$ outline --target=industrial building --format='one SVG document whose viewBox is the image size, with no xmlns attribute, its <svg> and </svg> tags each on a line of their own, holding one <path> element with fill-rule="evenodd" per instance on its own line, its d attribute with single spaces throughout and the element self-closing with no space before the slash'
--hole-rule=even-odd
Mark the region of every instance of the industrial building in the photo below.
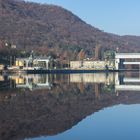
<svg viewBox="0 0 140 140">
<path fill-rule="evenodd" d="M 108 61 L 93 61 L 89 60 L 91 61 L 84 60 L 82 61 L 70 61 L 70 68 L 73 69 L 99 69 L 99 70 L 110 68 L 108 69 L 113 69 L 114 67 L 113 63 L 111 63 Z"/>
</svg>

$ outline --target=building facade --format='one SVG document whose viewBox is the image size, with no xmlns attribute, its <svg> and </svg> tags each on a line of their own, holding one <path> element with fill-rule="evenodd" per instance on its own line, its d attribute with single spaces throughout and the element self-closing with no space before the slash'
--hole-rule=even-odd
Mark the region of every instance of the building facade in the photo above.
<svg viewBox="0 0 140 140">
<path fill-rule="evenodd" d="M 106 69 L 107 67 L 111 69 L 112 68 L 113 70 L 113 64 L 108 61 L 70 61 L 70 68 L 73 69 Z"/>
<path fill-rule="evenodd" d="M 15 64 L 15 65 L 21 69 L 49 69 L 50 58 L 46 57 L 47 58 L 43 57 L 38 57 L 34 58 L 28 57 L 30 58 L 17 58 Z"/>
</svg>

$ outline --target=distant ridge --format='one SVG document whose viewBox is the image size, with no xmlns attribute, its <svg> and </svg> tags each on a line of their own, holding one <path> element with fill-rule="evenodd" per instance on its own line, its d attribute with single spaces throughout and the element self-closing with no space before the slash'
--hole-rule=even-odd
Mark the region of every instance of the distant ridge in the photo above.
<svg viewBox="0 0 140 140">
<path fill-rule="evenodd" d="M 86 51 L 87 55 L 92 56 L 95 48 L 96 44 L 100 44 L 103 50 L 108 49 L 114 49 L 118 48 L 124 52 L 131 52 L 129 51 L 140 52 L 140 37 L 134 36 L 121 36 L 109 33 L 106 33 L 88 24 L 75 15 L 69 11 L 61 7 L 52 5 L 32 3 L 33 2 L 27 2 L 20 0 L 0 0 L 0 40 L 6 40 L 11 43 L 16 44 L 19 48 L 38 49 L 43 50 L 41 51 L 46 52 L 49 50 L 53 51 L 54 48 L 54 53 L 59 52 L 61 55 L 64 51 L 77 52 L 81 50 L 79 49 L 83 49 Z"/>
</svg>

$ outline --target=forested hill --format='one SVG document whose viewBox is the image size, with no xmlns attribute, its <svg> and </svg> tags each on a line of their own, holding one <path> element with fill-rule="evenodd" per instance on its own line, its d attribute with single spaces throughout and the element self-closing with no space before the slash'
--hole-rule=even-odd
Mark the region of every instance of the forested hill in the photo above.
<svg viewBox="0 0 140 140">
<path fill-rule="evenodd" d="M 52 5 L 32 3 L 30 2 L 25 2 L 21 0 L 0 0 L 0 41 L 7 41 L 11 43 L 16 45 L 20 48 L 30 48 L 36 50 L 40 49 L 40 51 L 44 52 L 48 52 L 50 49 L 54 53 L 59 53 L 61 54 L 66 51 L 74 52 L 74 51 L 78 52 L 82 49 L 84 49 L 88 56 L 94 54 L 94 49 L 96 44 L 100 44 L 102 48 L 109 48 L 113 49 L 120 48 L 120 50 L 124 52 L 133 51 L 140 51 L 140 37 L 130 36 L 122 36 L 106 33 L 88 24 L 75 15 L 69 11 L 61 7 Z"/>
</svg>

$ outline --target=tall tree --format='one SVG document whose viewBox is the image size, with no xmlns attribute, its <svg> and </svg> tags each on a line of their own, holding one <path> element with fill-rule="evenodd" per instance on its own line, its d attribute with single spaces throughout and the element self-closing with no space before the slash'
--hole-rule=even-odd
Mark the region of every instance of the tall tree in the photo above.
<svg viewBox="0 0 140 140">
<path fill-rule="evenodd" d="M 78 55 L 79 59 L 79 60 L 83 60 L 85 57 L 85 51 L 82 49 L 79 53 Z"/>
</svg>

